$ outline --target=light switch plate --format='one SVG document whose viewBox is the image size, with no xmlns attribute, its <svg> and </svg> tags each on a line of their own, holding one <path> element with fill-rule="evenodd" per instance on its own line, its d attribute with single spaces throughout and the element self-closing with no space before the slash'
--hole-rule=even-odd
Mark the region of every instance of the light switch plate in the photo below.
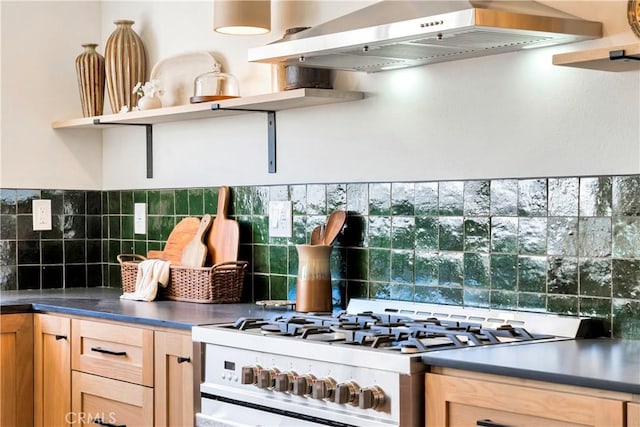
<svg viewBox="0 0 640 427">
<path fill-rule="evenodd" d="M 33 231 L 41 231 L 52 230 L 51 204 L 51 200 L 45 199 L 39 200 L 33 200 L 32 204 L 33 216 Z"/>
<path fill-rule="evenodd" d="M 146 203 L 134 203 L 134 234 L 147 234 L 147 223 L 146 219 L 147 215 Z"/>
<path fill-rule="evenodd" d="M 269 201 L 269 237 L 292 237 L 292 201 Z"/>
</svg>

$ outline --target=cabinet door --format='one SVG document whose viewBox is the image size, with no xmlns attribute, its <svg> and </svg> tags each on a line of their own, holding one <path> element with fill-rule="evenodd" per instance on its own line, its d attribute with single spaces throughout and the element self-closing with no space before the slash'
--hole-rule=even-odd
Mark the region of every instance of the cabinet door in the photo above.
<svg viewBox="0 0 640 427">
<path fill-rule="evenodd" d="M 640 427 L 640 403 L 627 403 L 627 427 Z"/>
<path fill-rule="evenodd" d="M 193 398 L 198 396 L 199 378 L 195 378 L 199 371 L 199 352 L 194 359 L 194 344 L 189 334 L 155 331 L 155 426 L 182 426 L 186 427 L 193 426 L 196 409 L 196 403 Z"/>
<path fill-rule="evenodd" d="M 23 426 L 33 425 L 33 314 L 2 314 L 0 318 L 0 426 Z"/>
<path fill-rule="evenodd" d="M 74 425 L 88 425 L 92 426 L 101 425 L 107 426 L 148 427 L 153 425 L 153 389 L 148 387 L 75 371 L 72 371 L 72 421 Z"/>
<path fill-rule="evenodd" d="M 70 361 L 71 343 L 71 320 L 67 318 L 43 314 L 34 314 L 34 374 L 35 384 L 34 405 L 35 409 L 34 420 L 36 427 L 68 426 L 71 407 L 71 365 Z"/>
<path fill-rule="evenodd" d="M 524 426 L 567 427 L 571 426 L 620 427 L 624 426 L 624 403 L 621 401 L 530 387 L 435 374 L 427 374 L 426 383 L 426 414 L 427 426 L 445 427 L 486 425 L 491 426 L 508 426 L 513 427 Z"/>
</svg>

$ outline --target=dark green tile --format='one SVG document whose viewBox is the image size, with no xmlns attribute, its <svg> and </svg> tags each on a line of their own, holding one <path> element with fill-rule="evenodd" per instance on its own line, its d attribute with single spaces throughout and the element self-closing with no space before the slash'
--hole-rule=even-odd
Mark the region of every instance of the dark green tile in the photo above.
<svg viewBox="0 0 640 427">
<path fill-rule="evenodd" d="M 253 295 L 254 300 L 258 301 L 263 300 L 267 300 L 271 299 L 270 288 L 270 281 L 268 275 L 264 275 L 254 274 L 253 277 L 254 292 Z"/>
<path fill-rule="evenodd" d="M 252 233 L 252 243 L 268 243 L 269 239 L 268 217 L 260 216 L 253 216 Z"/>
<path fill-rule="evenodd" d="M 542 312 L 546 311 L 546 294 L 542 293 L 518 293 L 518 309 L 525 311 L 529 311 Z"/>
<path fill-rule="evenodd" d="M 377 249 L 369 249 L 369 280 L 373 281 L 390 282 L 391 262 L 391 253 L 389 250 Z"/>
<path fill-rule="evenodd" d="M 464 250 L 470 252 L 478 252 L 485 253 L 489 252 L 490 246 L 490 232 L 489 217 L 475 217 L 473 218 L 465 218 L 464 223 Z"/>
<path fill-rule="evenodd" d="M 438 196 L 439 191 L 437 182 L 429 182 L 427 183 L 416 183 L 414 188 L 415 196 L 415 215 L 420 216 L 435 216 L 439 215 Z"/>
<path fill-rule="evenodd" d="M 108 245 L 109 250 L 108 255 L 108 263 L 116 263 L 118 254 L 124 253 L 121 245 L 121 241 L 117 240 L 109 240 Z M 80 245 L 77 245 L 77 248 L 67 250 L 70 245 L 76 242 L 71 242 L 67 241 L 65 244 L 65 258 L 68 260 L 67 252 L 73 252 L 75 257 L 80 257 L 82 258 L 77 260 L 78 263 L 82 263 L 86 262 L 86 257 L 85 248 L 84 244 Z"/>
<path fill-rule="evenodd" d="M 0 266 L 17 265 L 16 256 L 16 251 L 17 243 L 16 241 L 0 240 Z M 54 258 L 61 258 L 61 246 L 62 244 L 60 240 L 56 240 L 52 241 L 42 241 L 43 263 L 46 260 L 47 244 L 49 244 L 48 248 L 52 253 L 50 256 Z"/>
<path fill-rule="evenodd" d="M 391 183 L 374 183 L 369 185 L 369 215 L 380 215 L 387 216 L 391 214 Z"/>
<path fill-rule="evenodd" d="M 346 184 L 330 184 L 326 186 L 327 208 L 327 212 L 332 212 L 336 210 L 346 210 L 347 203 Z"/>
<path fill-rule="evenodd" d="M 102 201 L 102 192 L 96 191 L 85 191 L 86 207 L 86 214 L 91 215 L 102 215 L 103 211 L 102 206 L 103 206 Z M 135 191 L 134 194 L 135 197 Z"/>
<path fill-rule="evenodd" d="M 145 241 L 135 241 L 134 244 L 134 253 L 146 256 L 146 255 L 148 251 L 147 246 L 147 242 Z"/>
<path fill-rule="evenodd" d="M 640 339 L 640 322 L 637 320 L 640 319 L 640 301 L 635 300 L 615 299 L 613 301 L 613 334 L 614 338 L 620 338 L 637 340 Z"/>
<path fill-rule="evenodd" d="M 16 190 L 0 189 L 0 214 L 17 214 L 17 195 Z"/>
<path fill-rule="evenodd" d="M 427 286 L 415 287 L 415 292 L 414 301 L 419 302 L 456 305 L 462 305 L 464 301 L 462 288 Z"/>
<path fill-rule="evenodd" d="M 518 295 L 516 292 L 501 290 L 490 290 L 490 307 L 493 309 L 497 309 L 514 310 L 517 308 L 518 300 Z"/>
<path fill-rule="evenodd" d="M 411 216 L 415 215 L 415 183 L 393 183 L 391 189 L 391 203 L 392 215 L 403 216 Z"/>
<path fill-rule="evenodd" d="M 0 214 L 0 239 L 7 240 L 13 240 L 17 239 L 17 215 Z"/>
<path fill-rule="evenodd" d="M 369 240 L 367 245 L 372 248 L 391 248 L 391 218 L 387 217 L 379 217 L 369 216 L 368 233 Z"/>
<path fill-rule="evenodd" d="M 134 237 L 134 217 L 131 215 L 127 215 L 122 217 L 121 224 L 121 237 L 124 239 L 128 239 L 132 240 Z"/>
<path fill-rule="evenodd" d="M 75 191 L 71 190 L 62 192 L 61 209 L 56 211 L 53 207 L 54 203 L 52 199 L 52 213 L 70 215 L 86 214 L 86 191 Z M 123 211 L 125 207 L 125 204 L 127 208 L 133 209 L 132 200 L 132 192 L 122 192 L 123 196 Z M 124 197 L 125 193 L 130 197 Z M 59 200 L 59 196 L 55 197 Z M 43 190 L 43 195 L 45 194 Z"/>
<path fill-rule="evenodd" d="M 506 179 L 504 180 L 492 180 L 490 184 L 490 212 L 492 216 L 516 216 L 518 212 L 517 208 L 518 196 L 518 181 L 514 179 Z"/>
<path fill-rule="evenodd" d="M 253 245 L 253 273 L 263 273 L 268 274 L 270 271 L 269 250 L 269 246 L 263 245 Z"/>
<path fill-rule="evenodd" d="M 109 221 L 108 223 L 109 225 L 109 238 L 112 239 L 120 239 L 121 237 L 121 217 L 119 216 L 113 215 L 108 217 Z"/>
<path fill-rule="evenodd" d="M 252 187 L 242 186 L 238 187 L 234 187 L 233 191 L 231 191 L 231 201 L 230 205 L 232 205 L 234 215 L 246 215 L 254 213 L 253 203 L 254 199 L 255 193 L 258 189 L 252 189 Z M 260 214 L 265 214 L 267 213 L 260 212 Z M 216 213 L 217 211 L 217 203 L 216 205 Z M 268 209 L 268 205 L 267 203 L 266 209 Z"/>
<path fill-rule="evenodd" d="M 415 279 L 416 285 L 437 285 L 439 282 L 439 267 L 440 261 L 438 252 L 415 251 Z"/>
<path fill-rule="evenodd" d="M 135 246 L 134 245 L 134 241 L 132 240 L 122 240 L 121 243 L 121 249 L 122 253 L 126 253 L 129 254 L 134 253 Z"/>
<path fill-rule="evenodd" d="M 546 257 L 538 256 L 518 256 L 518 290 L 521 292 L 535 292 L 542 293 L 546 292 L 547 284 L 546 285 L 547 273 L 547 261 Z"/>
<path fill-rule="evenodd" d="M 517 256 L 513 255 L 491 255 L 491 264 L 490 268 L 491 282 L 491 289 L 510 290 L 515 290 L 517 285 Z"/>
<path fill-rule="evenodd" d="M 40 241 L 36 240 L 23 240 L 17 242 L 17 258 L 18 264 L 24 265 L 25 264 L 41 264 L 41 258 Z"/>
<path fill-rule="evenodd" d="M 357 281 L 347 281 L 347 289 L 346 296 L 347 300 L 354 298 L 369 298 L 367 282 Z"/>
<path fill-rule="evenodd" d="M 582 257 L 607 257 L 611 255 L 612 249 L 612 225 L 610 217 L 579 218 L 578 231 L 578 254 Z"/>
<path fill-rule="evenodd" d="M 486 254 L 466 253 L 464 255 L 464 285 L 476 288 L 489 288 L 490 257 Z"/>
<path fill-rule="evenodd" d="M 615 217 L 612 224 L 613 228 L 612 242 L 613 244 L 612 253 L 615 258 L 636 258 L 640 257 L 640 217 Z"/>
<path fill-rule="evenodd" d="M 579 266 L 580 294 L 597 297 L 611 297 L 612 287 L 612 268 L 610 259 L 579 259 Z"/>
<path fill-rule="evenodd" d="M 612 210 L 612 177 L 585 177 L 580 179 L 579 208 L 579 212 L 580 216 L 611 216 Z"/>
<path fill-rule="evenodd" d="M 640 176 L 635 175 L 633 176 L 619 176 L 613 177 L 612 190 L 612 212 L 614 216 L 640 216 Z"/>
<path fill-rule="evenodd" d="M 365 247 L 368 240 L 368 236 L 367 223 L 368 217 L 356 215 L 348 215 L 344 224 L 342 232 L 340 236 L 339 245 L 347 247 Z"/>
<path fill-rule="evenodd" d="M 528 217 L 543 216 L 547 216 L 547 184 L 546 179 L 525 179 L 518 181 L 518 215 Z"/>
<path fill-rule="evenodd" d="M 120 214 L 121 210 L 120 201 L 120 191 L 107 191 L 108 209 L 108 214 Z"/>
<path fill-rule="evenodd" d="M 204 213 L 204 190 L 201 188 L 196 188 L 194 189 L 189 189 L 188 193 L 189 215 L 192 216 L 202 217 Z"/>
<path fill-rule="evenodd" d="M 462 251 L 463 249 L 464 226 L 462 217 L 440 217 L 439 224 L 439 249 L 447 251 Z"/>
<path fill-rule="evenodd" d="M 346 210 L 350 213 L 364 215 L 369 215 L 369 205 L 368 184 L 348 184 L 346 187 Z"/>
<path fill-rule="evenodd" d="M 612 276 L 613 298 L 640 299 L 640 260 L 614 259 L 612 261 Z"/>
<path fill-rule="evenodd" d="M 439 272 L 439 284 L 442 286 L 462 286 L 464 278 L 463 276 L 464 266 L 463 253 L 440 253 Z"/>
<path fill-rule="evenodd" d="M 394 300 L 403 301 L 413 301 L 414 297 L 414 288 L 410 285 L 394 283 L 389 287 L 390 294 L 390 298 Z"/>
<path fill-rule="evenodd" d="M 189 216 L 189 190 L 183 189 L 175 189 L 175 209 L 176 215 L 185 216 Z"/>
<path fill-rule="evenodd" d="M 578 250 L 578 221 L 577 217 L 549 217 L 547 220 L 547 255 L 570 256 L 577 256 Z"/>
<path fill-rule="evenodd" d="M 424 249 L 435 250 L 439 249 L 439 222 L 437 217 L 420 216 L 415 218 L 415 245 L 416 249 Z"/>
<path fill-rule="evenodd" d="M 218 188 L 213 187 L 203 188 L 204 208 L 204 212 L 213 215 L 217 215 L 218 195 Z M 234 205 L 234 193 L 235 189 L 231 189 L 231 193 L 229 211 L 237 215 L 237 210 Z"/>
<path fill-rule="evenodd" d="M 415 249 L 415 217 L 392 217 L 392 227 L 391 246 L 395 249 Z"/>
<path fill-rule="evenodd" d="M 135 203 L 148 203 L 148 196 L 147 191 L 143 190 L 137 190 L 133 192 L 134 202 Z"/>
<path fill-rule="evenodd" d="M 290 200 L 289 195 L 289 187 L 285 185 L 277 185 L 269 187 L 269 201 L 286 201 Z"/>
<path fill-rule="evenodd" d="M 64 215 L 63 226 L 63 238 L 68 239 L 77 239 L 86 237 L 86 215 Z"/>
<path fill-rule="evenodd" d="M 391 250 L 391 279 L 393 282 L 404 283 L 414 283 L 414 252 L 407 250 Z"/>
<path fill-rule="evenodd" d="M 175 203 L 174 190 L 154 190 L 149 192 L 148 196 L 149 198 L 149 202 L 148 211 L 149 215 L 175 215 Z"/>
<path fill-rule="evenodd" d="M 368 274 L 369 270 L 369 254 L 367 249 L 355 248 L 348 248 L 346 251 L 346 264 L 347 278 L 350 280 L 368 280 L 369 276 Z"/>
<path fill-rule="evenodd" d="M 549 294 L 563 294 L 578 295 L 578 264 L 576 258 L 564 257 L 548 257 L 547 290 Z"/>
<path fill-rule="evenodd" d="M 121 191 L 121 214 L 130 215 L 134 215 L 134 193 L 131 191 Z M 66 199 L 65 202 L 66 205 Z"/>
<path fill-rule="evenodd" d="M 572 315 L 574 316 L 578 314 L 578 304 L 579 300 L 577 296 L 561 295 L 548 295 L 547 300 L 547 310 L 552 313 L 567 315 Z"/>
<path fill-rule="evenodd" d="M 466 181 L 464 184 L 464 216 L 489 216 L 490 212 L 490 183 L 487 179 L 480 181 Z"/>
<path fill-rule="evenodd" d="M 147 233 L 149 240 L 162 241 L 166 241 L 171 231 L 175 225 L 174 217 L 170 216 L 148 216 Z"/>
<path fill-rule="evenodd" d="M 32 214 L 32 201 L 35 199 L 41 199 L 41 190 L 31 190 L 28 189 L 24 190 L 17 190 L 16 196 L 17 208 L 17 214 Z"/>
<path fill-rule="evenodd" d="M 306 215 L 307 211 L 307 185 L 290 185 L 289 188 L 289 192 L 292 205 L 293 215 Z"/>
<path fill-rule="evenodd" d="M 602 319 L 606 325 L 610 326 L 612 318 L 612 299 L 608 298 L 601 298 L 579 297 L 579 315 L 582 316 L 597 318 Z"/>
<path fill-rule="evenodd" d="M 445 216 L 459 216 L 463 214 L 464 202 L 464 183 L 461 181 L 446 181 L 439 183 L 439 197 L 438 202 L 439 210 L 439 214 Z"/>
<path fill-rule="evenodd" d="M 576 217 L 578 214 L 579 186 L 579 182 L 578 178 L 550 178 L 548 181 L 548 215 L 558 217 Z"/>
<path fill-rule="evenodd" d="M 514 254 L 517 253 L 518 245 L 518 218 L 514 217 L 491 217 L 491 252 Z"/>
<path fill-rule="evenodd" d="M 382 299 L 387 300 L 391 299 L 391 289 L 392 285 L 388 283 L 369 282 L 369 287 L 368 292 L 371 297 L 377 299 Z"/>
<path fill-rule="evenodd" d="M 546 254 L 547 244 L 547 218 L 526 218 L 522 217 L 519 219 L 518 240 L 519 254 L 543 255 Z"/>
<path fill-rule="evenodd" d="M 288 270 L 287 246 L 269 246 L 269 262 L 270 268 L 269 272 L 273 274 L 287 274 Z"/>
<path fill-rule="evenodd" d="M 271 299 L 280 300 L 285 300 L 288 298 L 287 285 L 287 278 L 284 276 L 273 276 L 273 274 L 270 278 L 270 295 Z"/>
<path fill-rule="evenodd" d="M 327 211 L 327 192 L 325 184 L 308 184 L 307 187 L 307 215 L 326 215 Z"/>
<path fill-rule="evenodd" d="M 292 233 L 292 237 L 288 240 L 290 244 L 302 244 L 309 243 L 310 237 L 306 230 L 307 226 L 307 217 L 303 216 L 293 215 Z"/>
<path fill-rule="evenodd" d="M 466 307 L 489 308 L 490 292 L 487 290 L 481 289 L 465 288 L 463 294 L 464 302 L 464 306 Z"/>
</svg>

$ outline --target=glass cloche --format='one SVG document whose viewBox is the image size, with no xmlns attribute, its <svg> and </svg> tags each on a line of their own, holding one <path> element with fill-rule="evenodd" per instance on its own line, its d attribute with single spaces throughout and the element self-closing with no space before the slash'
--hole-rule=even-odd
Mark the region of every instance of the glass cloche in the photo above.
<svg viewBox="0 0 640 427">
<path fill-rule="evenodd" d="M 212 71 L 197 76 L 194 81 L 194 96 L 190 98 L 191 103 L 195 103 L 220 100 L 239 97 L 239 88 L 237 80 L 233 75 L 221 72 L 221 66 L 217 62 L 213 67 Z"/>
</svg>

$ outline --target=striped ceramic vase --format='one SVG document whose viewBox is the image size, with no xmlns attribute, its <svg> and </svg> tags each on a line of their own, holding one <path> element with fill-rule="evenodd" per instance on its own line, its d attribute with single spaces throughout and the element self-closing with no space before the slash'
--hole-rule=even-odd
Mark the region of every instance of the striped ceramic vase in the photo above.
<svg viewBox="0 0 640 427">
<path fill-rule="evenodd" d="M 124 105 L 130 110 L 137 105 L 137 96 L 132 91 L 137 82 L 146 82 L 146 57 L 143 43 L 141 39 L 132 29 L 134 21 L 128 20 L 118 20 L 113 22 L 117 26 L 106 42 L 105 55 L 106 81 L 112 112 L 119 113 Z"/>
<path fill-rule="evenodd" d="M 84 117 L 97 116 L 103 114 L 104 98 L 105 76 L 105 58 L 96 51 L 97 44 L 92 44 L 88 43 L 81 46 L 85 49 L 76 59 L 75 63 L 82 107 Z"/>
</svg>

